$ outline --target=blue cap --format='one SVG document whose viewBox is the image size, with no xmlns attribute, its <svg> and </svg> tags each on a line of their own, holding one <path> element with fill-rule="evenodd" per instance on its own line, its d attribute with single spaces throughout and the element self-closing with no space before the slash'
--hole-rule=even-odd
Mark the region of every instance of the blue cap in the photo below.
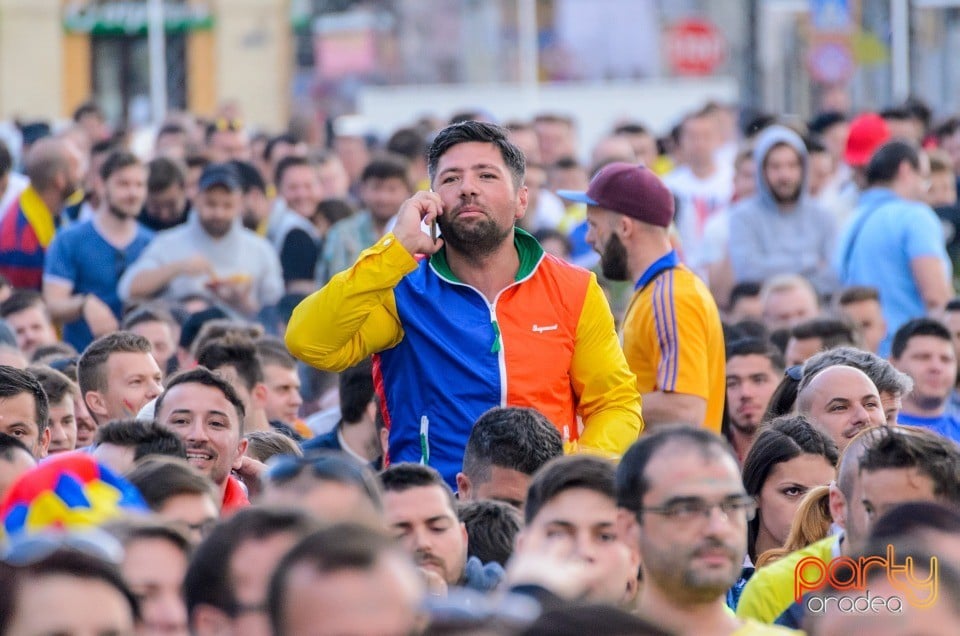
<svg viewBox="0 0 960 636">
<path fill-rule="evenodd" d="M 566 200 L 593 206 L 600 206 L 597 202 L 588 196 L 586 192 L 582 191 L 568 190 L 557 190 L 556 195 L 560 198 Z"/>
<path fill-rule="evenodd" d="M 228 163 L 217 163 L 207 165 L 204 169 L 201 175 L 198 186 L 201 192 L 216 186 L 224 187 L 232 191 L 238 191 L 242 189 L 241 179 L 238 172 L 234 166 Z"/>
</svg>

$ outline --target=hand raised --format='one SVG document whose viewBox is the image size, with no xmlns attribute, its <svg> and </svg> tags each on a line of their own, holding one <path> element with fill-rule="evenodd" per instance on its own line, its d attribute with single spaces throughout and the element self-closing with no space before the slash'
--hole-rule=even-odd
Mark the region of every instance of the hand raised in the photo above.
<svg viewBox="0 0 960 636">
<path fill-rule="evenodd" d="M 420 254 L 431 255 L 438 251 L 443 245 L 442 239 L 437 239 L 435 243 L 432 238 L 422 231 L 421 223 L 431 224 L 436 221 L 437 217 L 443 214 L 443 207 L 441 199 L 435 192 L 420 191 L 403 203 L 399 210 L 393 232 L 397 239 L 407 250 L 411 255 Z"/>
</svg>

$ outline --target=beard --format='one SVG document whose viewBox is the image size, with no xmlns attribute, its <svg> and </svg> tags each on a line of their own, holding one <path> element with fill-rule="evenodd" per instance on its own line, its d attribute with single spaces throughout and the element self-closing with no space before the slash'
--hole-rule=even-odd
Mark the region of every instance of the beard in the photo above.
<svg viewBox="0 0 960 636">
<path fill-rule="evenodd" d="M 711 601 L 724 594 L 737 580 L 740 574 L 744 553 L 716 538 L 707 537 L 698 546 L 685 550 L 679 547 L 662 554 L 654 554 L 652 559 L 647 559 L 645 564 L 651 572 L 651 576 L 664 581 L 666 588 L 671 588 L 688 600 L 699 602 Z M 720 550 L 728 554 L 730 561 L 728 568 L 713 568 L 697 567 L 692 563 L 701 551 Z"/>
<path fill-rule="evenodd" d="M 226 235 L 231 229 L 233 224 L 233 220 L 228 221 L 218 220 L 204 219 L 200 216 L 199 221 L 201 226 L 207 234 L 213 238 L 218 239 Z"/>
<path fill-rule="evenodd" d="M 609 280 L 618 281 L 625 281 L 630 279 L 630 275 L 628 265 L 628 256 L 626 248 L 618 236 L 614 233 L 607 242 L 601 255 L 601 267 L 603 275 Z"/>
<path fill-rule="evenodd" d="M 795 203 L 799 200 L 801 193 L 801 184 L 791 184 L 780 184 L 776 187 L 771 184 L 770 189 L 772 195 L 775 201 L 780 204 L 791 204 Z"/>
<path fill-rule="evenodd" d="M 437 222 L 445 242 L 449 247 L 473 260 L 477 260 L 495 252 L 510 235 L 514 225 L 504 228 L 499 227 L 495 220 L 488 216 L 471 221 L 461 222 L 457 217 L 460 205 L 449 212 L 439 216 Z"/>
</svg>

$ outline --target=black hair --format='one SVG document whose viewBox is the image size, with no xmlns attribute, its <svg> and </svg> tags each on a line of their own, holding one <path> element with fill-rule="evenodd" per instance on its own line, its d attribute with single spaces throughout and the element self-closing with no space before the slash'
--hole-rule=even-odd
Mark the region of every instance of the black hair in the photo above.
<svg viewBox="0 0 960 636">
<path fill-rule="evenodd" d="M 877 519 L 870 531 L 870 542 L 886 542 L 890 543 L 930 530 L 957 535 L 960 534 L 960 511 L 955 507 L 948 507 L 938 503 L 923 501 L 910 501 L 893 506 Z"/>
<path fill-rule="evenodd" d="M 364 411 L 373 399 L 375 395 L 372 362 L 368 357 L 356 365 L 341 372 L 339 376 L 339 393 L 341 417 L 345 423 L 354 423 L 360 421 Z"/>
<path fill-rule="evenodd" d="M 505 567 L 507 562 L 512 555 L 517 536 L 523 525 L 523 520 L 518 510 L 511 505 L 500 501 L 480 500 L 460 504 L 459 517 L 466 527 L 468 538 L 468 557 L 475 556 L 483 563 L 495 562 Z"/>
<path fill-rule="evenodd" d="M 871 431 L 871 443 L 867 445 L 859 458 L 858 467 L 860 473 L 888 469 L 900 469 L 913 468 L 930 479 L 933 484 L 933 493 L 938 500 L 955 507 L 960 506 L 960 481 L 956 480 L 960 472 L 960 448 L 953 441 L 926 429 L 912 429 L 905 434 L 899 427 L 879 427 Z"/>
<path fill-rule="evenodd" d="M 180 495 L 205 495 L 211 498 L 215 505 L 219 508 L 221 499 L 218 490 L 211 480 L 201 473 L 182 458 L 173 456 L 154 455 L 137 462 L 124 476 L 140 492 L 148 506 L 154 511 L 159 511 L 170 498 Z"/>
<path fill-rule="evenodd" d="M 886 143 L 879 147 L 872 155 L 866 168 L 865 177 L 869 186 L 888 184 L 895 179 L 902 163 L 907 162 L 917 171 L 920 167 L 919 153 L 910 143 L 899 140 L 894 140 Z"/>
<path fill-rule="evenodd" d="M 280 144 L 295 145 L 299 143 L 299 139 L 290 133 L 286 132 L 269 138 L 265 144 L 262 157 L 264 161 L 270 162 L 274 149 Z"/>
<path fill-rule="evenodd" d="M 247 391 L 252 391 L 257 384 L 264 381 L 263 369 L 257 353 L 256 344 L 248 337 L 238 334 L 229 334 L 224 337 L 206 341 L 196 358 L 198 365 L 216 371 L 223 367 L 233 367 Z"/>
<path fill-rule="evenodd" d="M 159 414 L 165 400 L 172 389 L 179 385 L 186 384 L 198 384 L 219 390 L 224 396 L 235 408 L 238 416 L 238 430 L 242 438 L 245 413 L 245 408 L 242 401 L 231 384 L 217 374 L 204 367 L 195 367 L 195 368 L 177 373 L 168 380 L 164 392 L 157 397 L 155 404 L 155 413 Z"/>
<path fill-rule="evenodd" d="M 743 462 L 742 476 L 746 492 L 753 497 L 759 496 L 771 472 L 776 465 L 789 461 L 803 454 L 819 455 L 825 458 L 835 468 L 839 460 L 839 453 L 836 443 L 826 434 L 815 427 L 803 416 L 785 416 L 775 420 L 761 431 Z M 752 561 L 756 561 L 756 542 L 760 525 L 760 515 L 756 514 L 748 523 L 748 553 Z"/>
<path fill-rule="evenodd" d="M 111 421 L 98 427 L 96 432 L 94 445 L 105 444 L 110 444 L 123 447 L 132 447 L 134 451 L 134 461 L 150 455 L 161 455 L 174 457 L 185 460 L 187 455 L 184 443 L 174 432 L 152 420 L 132 419 L 121 419 Z"/>
<path fill-rule="evenodd" d="M 382 154 L 369 161 L 362 171 L 359 182 L 364 183 L 369 180 L 380 180 L 397 179 L 402 181 L 409 191 L 413 191 L 413 184 L 410 182 L 408 161 L 402 156 L 391 154 Z"/>
<path fill-rule="evenodd" d="M 932 336 L 947 341 L 948 343 L 952 342 L 949 330 L 940 322 L 932 318 L 923 317 L 913 319 L 905 323 L 895 332 L 891 347 L 891 359 L 899 359 L 903 354 L 911 339 L 918 336 Z"/>
<path fill-rule="evenodd" d="M 762 286 L 761 282 L 747 281 L 743 281 L 735 284 L 730 293 L 728 307 L 732 308 L 742 298 L 759 297 Z"/>
<path fill-rule="evenodd" d="M 746 337 L 729 341 L 726 347 L 726 361 L 738 356 L 759 355 L 764 356 L 770 361 L 773 368 L 781 373 L 785 368 L 785 361 L 781 352 L 764 339 L 751 337 Z"/>
<path fill-rule="evenodd" d="M 114 173 L 131 166 L 141 166 L 143 165 L 139 158 L 131 152 L 123 150 L 117 150 L 110 154 L 100 168 L 100 176 L 106 182 Z"/>
<path fill-rule="evenodd" d="M 380 482 L 383 492 L 403 492 L 415 488 L 435 486 L 440 488 L 446 496 L 450 507 L 450 511 L 455 517 L 457 510 L 457 502 L 451 489 L 437 470 L 428 466 L 409 462 L 404 462 L 391 465 L 379 474 Z"/>
<path fill-rule="evenodd" d="M 184 188 L 186 181 L 185 168 L 178 161 L 165 157 L 157 157 L 149 162 L 148 167 L 147 189 L 149 193 L 154 194 L 162 192 L 175 185 Z"/>
<path fill-rule="evenodd" d="M 791 336 L 797 340 L 817 338 L 822 341 L 821 350 L 828 350 L 840 346 L 856 346 L 859 342 L 855 327 L 849 323 L 843 320 L 828 318 L 814 318 L 802 322 L 794 326 L 791 330 Z"/>
<path fill-rule="evenodd" d="M 27 371 L 4 365 L 0 365 L 0 399 L 12 398 L 22 394 L 27 394 L 33 398 L 36 416 L 36 424 L 38 432 L 38 437 L 42 437 L 44 431 L 48 428 L 49 406 L 48 399 L 38 379 Z"/>
<path fill-rule="evenodd" d="M 428 151 L 428 171 L 431 181 L 436 178 L 438 165 L 441 157 L 453 146 L 471 142 L 492 143 L 499 149 L 502 159 L 511 173 L 514 187 L 519 189 L 524 182 L 525 170 L 525 160 L 522 151 L 508 140 L 507 131 L 498 125 L 470 120 L 451 124 L 438 133 Z"/>
<path fill-rule="evenodd" d="M 265 181 L 259 170 L 252 164 L 248 162 L 240 160 L 232 160 L 228 163 L 233 166 L 240 179 L 242 193 L 247 194 L 253 190 L 258 190 L 261 192 L 266 193 L 267 186 Z"/>
<path fill-rule="evenodd" d="M 40 293 L 34 290 L 26 289 L 15 289 L 9 298 L 0 303 L 0 317 L 5 318 L 13 314 L 19 313 L 28 309 L 35 307 L 40 308 L 49 319 L 49 313 Z"/>
<path fill-rule="evenodd" d="M 275 168 L 274 181 L 275 186 L 279 188 L 287 171 L 295 167 L 306 167 L 316 169 L 315 163 L 310 159 L 302 156 L 290 155 L 280 160 Z"/>
<path fill-rule="evenodd" d="M 545 505 L 562 493 L 574 489 L 587 489 L 608 498 L 613 502 L 617 502 L 616 469 L 612 463 L 603 458 L 587 455 L 572 455 L 553 458 L 535 474 L 529 486 L 524 509 L 524 523 L 530 525 Z"/>
<path fill-rule="evenodd" d="M 426 137 L 417 128 L 401 128 L 394 132 L 388 140 L 385 147 L 388 152 L 395 153 L 404 157 L 409 161 L 413 162 L 419 159 L 425 159 L 428 147 L 428 143 Z"/>
<path fill-rule="evenodd" d="M 463 460 L 463 471 L 475 485 L 489 481 L 492 466 L 510 469 L 531 476 L 551 460 L 563 454 L 563 444 L 558 430 L 545 416 L 535 409 L 519 407 L 495 407 L 482 414 L 473 426 L 466 444 Z"/>
</svg>

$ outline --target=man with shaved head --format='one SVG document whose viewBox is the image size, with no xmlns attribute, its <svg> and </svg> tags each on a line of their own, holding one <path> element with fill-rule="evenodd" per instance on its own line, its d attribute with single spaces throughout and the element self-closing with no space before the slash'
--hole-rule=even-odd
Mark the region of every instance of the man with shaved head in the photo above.
<svg viewBox="0 0 960 636">
<path fill-rule="evenodd" d="M 815 375 L 797 395 L 797 409 L 800 414 L 806 416 L 814 426 L 828 434 L 842 451 L 856 434 L 867 427 L 884 425 L 886 421 L 878 390 L 868 376 L 858 369 L 843 365 L 837 365 L 825 368 Z"/>
<path fill-rule="evenodd" d="M 25 173 L 31 182 L 8 211 L 0 211 L 0 241 L 5 246 L 0 252 L 0 273 L 7 278 L 14 287 L 40 290 L 41 286 L 45 253 L 54 235 L 62 209 L 70 195 L 77 190 L 85 170 L 85 161 L 79 149 L 67 139 L 45 138 L 32 145 L 25 159 Z"/>
</svg>

